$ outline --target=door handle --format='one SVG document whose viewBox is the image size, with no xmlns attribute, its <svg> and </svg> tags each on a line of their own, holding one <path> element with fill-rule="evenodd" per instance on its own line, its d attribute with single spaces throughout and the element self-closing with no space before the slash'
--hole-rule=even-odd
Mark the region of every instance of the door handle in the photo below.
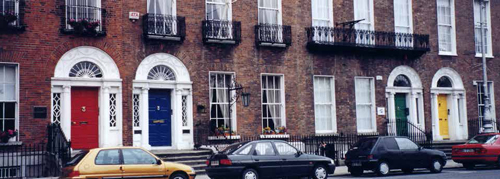
<svg viewBox="0 0 500 179">
<path fill-rule="evenodd" d="M 254 161 L 258 162 L 260 160 L 258 159 L 254 159 Z"/>
<path fill-rule="evenodd" d="M 120 170 L 123 171 L 122 165 L 121 167 L 120 165 Z"/>
</svg>

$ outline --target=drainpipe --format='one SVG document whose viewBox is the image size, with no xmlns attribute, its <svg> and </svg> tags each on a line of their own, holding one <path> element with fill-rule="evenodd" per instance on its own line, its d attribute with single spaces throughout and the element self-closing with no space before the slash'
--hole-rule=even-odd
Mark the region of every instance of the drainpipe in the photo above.
<svg viewBox="0 0 500 179">
<path fill-rule="evenodd" d="M 488 82 L 487 75 L 486 52 L 486 42 L 484 42 L 488 39 L 484 36 L 488 35 L 484 33 L 484 27 L 488 23 L 484 21 L 487 19 L 483 16 L 486 12 L 486 3 L 490 0 L 482 0 L 480 10 L 481 42 L 482 56 L 483 78 L 484 100 L 484 111 L 482 125 L 483 123 L 483 133 L 490 133 L 494 132 L 493 130 L 492 121 L 491 108 L 489 94 Z"/>
</svg>

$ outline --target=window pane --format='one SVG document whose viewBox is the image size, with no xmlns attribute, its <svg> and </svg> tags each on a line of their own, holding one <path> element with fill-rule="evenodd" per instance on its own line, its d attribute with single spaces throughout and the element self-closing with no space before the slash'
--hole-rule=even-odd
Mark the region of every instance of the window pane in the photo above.
<svg viewBox="0 0 500 179">
<path fill-rule="evenodd" d="M 275 155 L 275 153 L 271 143 L 269 142 L 265 142 L 263 143 L 257 143 L 255 148 L 254 151 L 254 155 Z"/>
<path fill-rule="evenodd" d="M 7 118 L 14 119 L 15 117 L 15 103 L 4 103 L 5 107 L 5 118 Z"/>
<path fill-rule="evenodd" d="M 129 164 L 148 164 L 152 165 L 156 164 L 156 158 L 155 158 L 149 154 L 144 151 L 140 149 L 122 149 L 124 163 L 125 165 Z"/>
<path fill-rule="evenodd" d="M 238 155 L 249 155 L 253 145 L 249 145 L 247 146 L 239 152 L 238 151 Z"/>
<path fill-rule="evenodd" d="M 382 141 L 384 141 L 384 146 L 385 144 L 386 149 L 391 150 L 399 150 L 399 148 L 394 138 L 386 138 Z"/>
<path fill-rule="evenodd" d="M 118 165 L 120 164 L 119 157 L 119 150 L 101 150 L 96 157 L 95 162 L 96 165 Z"/>
<path fill-rule="evenodd" d="M 279 155 L 296 155 L 298 152 L 295 148 L 286 143 L 280 142 L 276 142 L 275 145 Z"/>
<path fill-rule="evenodd" d="M 404 138 L 395 138 L 398 145 L 401 150 L 414 150 L 418 149 L 418 146 L 414 143 L 408 139 Z"/>
</svg>

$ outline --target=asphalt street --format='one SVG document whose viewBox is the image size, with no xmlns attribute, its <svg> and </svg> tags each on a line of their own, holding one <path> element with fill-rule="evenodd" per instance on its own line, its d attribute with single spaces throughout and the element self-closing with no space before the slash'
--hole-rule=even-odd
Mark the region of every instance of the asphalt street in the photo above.
<svg viewBox="0 0 500 179">
<path fill-rule="evenodd" d="M 386 177 L 378 177 L 373 173 L 367 173 L 360 177 L 353 177 L 349 175 L 334 176 L 328 178 L 337 179 L 346 179 L 359 178 L 363 179 L 368 178 L 372 178 L 395 179 L 500 179 L 500 169 L 493 168 L 489 168 L 483 167 L 485 168 L 478 168 L 474 170 L 467 170 L 463 168 L 458 168 L 446 169 L 441 172 L 443 173 L 431 173 L 427 170 L 418 170 L 411 174 L 405 174 L 401 172 L 396 171 L 392 172 Z"/>
</svg>

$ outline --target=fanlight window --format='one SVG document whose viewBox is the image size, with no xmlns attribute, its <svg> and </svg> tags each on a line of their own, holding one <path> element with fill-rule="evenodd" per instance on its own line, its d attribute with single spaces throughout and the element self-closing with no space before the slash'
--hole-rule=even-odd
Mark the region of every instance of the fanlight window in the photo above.
<svg viewBox="0 0 500 179">
<path fill-rule="evenodd" d="M 81 62 L 80 62 L 73 66 L 69 74 L 70 77 L 93 78 L 102 78 L 102 72 L 100 68 L 95 64 L 91 62 L 85 61 Z"/>
<path fill-rule="evenodd" d="M 411 87 L 411 83 L 408 77 L 404 75 L 399 75 L 395 78 L 393 86 L 400 87 Z"/>
<path fill-rule="evenodd" d="M 450 79 L 448 77 L 444 76 L 440 78 L 437 83 L 437 87 L 445 87 L 449 88 L 452 87 L 452 83 Z"/>
<path fill-rule="evenodd" d="M 175 76 L 172 70 L 168 67 L 164 65 L 159 65 L 157 66 L 156 66 L 152 69 L 150 71 L 148 75 L 148 80 L 152 80 L 169 81 L 175 81 Z"/>
</svg>

